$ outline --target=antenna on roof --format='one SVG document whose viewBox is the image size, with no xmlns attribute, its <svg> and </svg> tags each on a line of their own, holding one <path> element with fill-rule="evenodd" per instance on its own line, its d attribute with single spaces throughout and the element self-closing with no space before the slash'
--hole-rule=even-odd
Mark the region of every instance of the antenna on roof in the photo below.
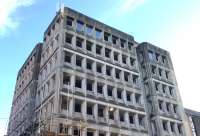
<svg viewBox="0 0 200 136">
<path fill-rule="evenodd" d="M 60 1 L 56 4 L 56 10 L 57 14 L 59 12 L 61 12 L 62 16 L 64 12 L 64 4 L 62 0 L 58 0 Z"/>
</svg>

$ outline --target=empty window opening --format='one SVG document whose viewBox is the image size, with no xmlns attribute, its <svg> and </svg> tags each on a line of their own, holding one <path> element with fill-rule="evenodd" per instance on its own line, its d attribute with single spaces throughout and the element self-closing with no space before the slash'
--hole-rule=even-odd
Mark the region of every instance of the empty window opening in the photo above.
<svg viewBox="0 0 200 136">
<path fill-rule="evenodd" d="M 130 92 L 126 92 L 126 97 L 128 102 L 132 101 L 131 100 L 131 93 Z"/>
<path fill-rule="evenodd" d="M 112 36 L 112 42 L 113 44 L 117 44 L 117 42 L 118 38 L 116 36 Z"/>
<path fill-rule="evenodd" d="M 169 78 L 169 71 L 165 71 L 165 76 L 168 80 Z"/>
<path fill-rule="evenodd" d="M 89 103 L 87 103 L 87 114 L 89 115 L 93 115 L 93 105 Z"/>
<path fill-rule="evenodd" d="M 63 84 L 68 85 L 70 84 L 70 75 L 66 73 L 63 73 Z"/>
<path fill-rule="evenodd" d="M 135 100 L 137 104 L 141 104 L 141 94 L 135 94 Z"/>
<path fill-rule="evenodd" d="M 119 111 L 119 115 L 121 123 L 122 122 L 124 122 L 124 112 L 123 111 Z"/>
<path fill-rule="evenodd" d="M 106 32 L 104 32 L 104 40 L 106 41 L 110 41 L 111 39 L 111 34 L 110 34 Z"/>
<path fill-rule="evenodd" d="M 106 66 L 106 74 L 107 76 L 111 76 L 112 71 L 112 67 L 108 66 Z"/>
<path fill-rule="evenodd" d="M 86 48 L 88 51 L 92 51 L 92 49 L 93 43 L 89 41 L 86 41 Z"/>
<path fill-rule="evenodd" d="M 69 44 L 72 44 L 72 41 L 73 35 L 66 33 L 65 34 L 65 42 Z"/>
<path fill-rule="evenodd" d="M 65 62 L 70 63 L 71 63 L 72 57 L 72 53 L 68 52 L 65 52 L 65 59 L 64 57 Z"/>
<path fill-rule="evenodd" d="M 74 128 L 73 131 L 73 135 L 76 136 L 80 136 L 80 132 L 78 128 Z"/>
<path fill-rule="evenodd" d="M 150 60 L 152 61 L 154 58 L 153 52 L 152 51 L 148 51 L 148 55 Z"/>
<path fill-rule="evenodd" d="M 162 61 L 164 65 L 166 62 L 166 57 L 164 56 L 162 56 Z"/>
<path fill-rule="evenodd" d="M 156 91 L 159 91 L 159 83 L 157 82 L 155 82 L 155 87 Z"/>
<path fill-rule="evenodd" d="M 128 46 L 129 50 L 132 50 L 133 44 L 134 43 L 128 42 Z"/>
<path fill-rule="evenodd" d="M 76 46 L 80 48 L 84 47 L 83 46 L 83 41 L 85 40 L 79 37 L 76 37 Z"/>
<path fill-rule="evenodd" d="M 122 99 L 122 92 L 123 90 L 118 88 L 117 91 L 117 97 L 118 99 Z"/>
<path fill-rule="evenodd" d="M 121 70 L 117 69 L 115 69 L 115 77 L 118 79 L 120 79 L 120 76 Z"/>
<path fill-rule="evenodd" d="M 75 82 L 75 87 L 80 88 L 82 88 L 82 79 L 78 77 L 76 77 Z"/>
<path fill-rule="evenodd" d="M 162 125 L 163 123 L 163 129 L 164 131 L 168 131 L 167 121 L 163 121 Z"/>
<path fill-rule="evenodd" d="M 166 93 L 166 88 L 167 90 L 166 86 L 167 87 L 166 85 L 162 85 L 163 94 L 164 93 Z"/>
<path fill-rule="evenodd" d="M 129 116 L 129 120 L 130 124 L 134 124 L 135 122 L 135 118 L 134 114 L 131 114 L 130 112 Z"/>
<path fill-rule="evenodd" d="M 175 130 L 174 123 L 172 122 L 170 122 L 171 131 L 174 132 L 175 132 Z"/>
<path fill-rule="evenodd" d="M 110 58 L 111 54 L 111 49 L 105 48 L 105 57 Z"/>
<path fill-rule="evenodd" d="M 166 103 L 166 108 L 169 113 L 170 111 L 170 103 Z"/>
<path fill-rule="evenodd" d="M 134 58 L 130 58 L 130 62 L 131 66 L 134 66 L 135 64 L 135 59 Z"/>
<path fill-rule="evenodd" d="M 82 57 L 77 55 L 76 58 L 76 65 L 80 67 L 82 67 L 82 62 L 83 58 Z"/>
<path fill-rule="evenodd" d="M 110 111 L 109 112 L 109 119 L 114 120 L 114 110 Z"/>
<path fill-rule="evenodd" d="M 117 61 L 119 60 L 119 53 L 115 52 L 114 53 L 114 60 Z"/>
<path fill-rule="evenodd" d="M 94 132 L 90 131 L 87 131 L 87 136 L 94 136 Z"/>
<path fill-rule="evenodd" d="M 159 100 L 158 99 L 159 109 L 162 110 L 163 110 L 163 101 Z"/>
<path fill-rule="evenodd" d="M 98 117 L 104 117 L 104 107 L 100 105 L 98 105 Z"/>
<path fill-rule="evenodd" d="M 122 62 L 125 64 L 127 64 L 127 56 L 123 55 L 122 56 Z"/>
<path fill-rule="evenodd" d="M 62 96 L 61 99 L 62 100 L 61 103 L 61 109 L 68 110 L 68 100 L 67 96 Z"/>
<path fill-rule="evenodd" d="M 103 94 L 103 84 L 99 83 L 97 83 L 97 93 L 102 94 Z"/>
<path fill-rule="evenodd" d="M 124 39 L 120 39 L 120 42 L 121 48 L 125 48 L 125 45 L 126 41 Z"/>
<path fill-rule="evenodd" d="M 98 63 L 96 65 L 96 69 L 98 73 L 102 73 L 102 64 Z"/>
<path fill-rule="evenodd" d="M 87 59 L 86 62 L 86 66 L 88 70 L 92 70 L 93 62 L 92 60 Z"/>
<path fill-rule="evenodd" d="M 102 49 L 103 47 L 99 45 L 96 45 L 96 54 L 101 55 L 102 51 Z"/>
<path fill-rule="evenodd" d="M 112 97 L 113 95 L 113 87 L 111 86 L 107 86 L 107 90 L 108 96 Z"/>
<path fill-rule="evenodd" d="M 86 87 L 88 91 L 93 91 L 93 81 L 91 80 L 87 80 L 87 84 Z"/>
<path fill-rule="evenodd" d="M 152 73 L 155 74 L 156 74 L 156 66 L 153 66 L 152 64 L 151 69 Z"/>
<path fill-rule="evenodd" d="M 75 112 L 77 112 L 81 113 L 81 101 L 77 100 L 75 100 Z"/>
<path fill-rule="evenodd" d="M 128 72 L 124 72 L 124 79 L 127 83 L 129 79 L 129 73 Z"/>
<path fill-rule="evenodd" d="M 181 135 L 182 133 L 182 125 L 180 124 L 178 124 L 178 131 Z"/>
<path fill-rule="evenodd" d="M 75 20 L 71 17 L 67 16 L 67 20 L 66 24 L 69 26 L 73 26 L 73 21 Z"/>
<path fill-rule="evenodd" d="M 162 69 L 161 68 L 157 69 L 159 70 L 159 76 L 162 76 Z"/>
<path fill-rule="evenodd" d="M 158 61 L 159 61 L 160 55 L 161 54 L 155 53 L 156 59 Z"/>
<path fill-rule="evenodd" d="M 144 127 L 145 125 L 145 119 L 144 115 L 138 115 L 139 125 Z"/>
</svg>

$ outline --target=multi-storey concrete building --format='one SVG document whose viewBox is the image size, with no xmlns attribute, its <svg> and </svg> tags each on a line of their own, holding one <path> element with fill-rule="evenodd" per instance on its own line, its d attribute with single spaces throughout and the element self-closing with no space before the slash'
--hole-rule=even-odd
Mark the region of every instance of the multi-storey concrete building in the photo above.
<svg viewBox="0 0 200 136">
<path fill-rule="evenodd" d="M 187 115 L 187 119 L 189 123 L 188 122 L 189 126 L 189 130 L 191 131 L 191 136 L 200 136 L 200 112 L 195 111 L 187 109 L 185 109 L 186 115 Z"/>
<path fill-rule="evenodd" d="M 186 120 L 179 93 L 170 57 L 168 52 L 164 50 L 147 43 L 138 44 L 131 35 L 127 34 L 73 10 L 65 7 L 62 12 L 58 12 L 44 34 L 44 41 L 43 41 L 37 87 L 35 100 L 34 116 L 33 120 L 37 129 L 32 135 L 46 134 L 57 135 L 65 135 L 110 136 L 167 136 L 172 135 L 183 136 L 187 136 L 187 131 L 184 126 Z M 15 130 L 10 122 L 8 136 L 16 136 Z M 18 108 L 14 104 L 12 108 Z"/>
<path fill-rule="evenodd" d="M 12 136 L 17 136 L 24 133 L 31 134 L 35 127 L 34 119 L 35 113 L 34 109 L 35 105 L 35 101 L 37 85 L 37 81 L 39 72 L 40 61 L 40 57 L 42 49 L 42 44 L 40 43 L 36 45 L 36 46 L 31 53 L 28 58 L 25 62 L 22 67 L 19 71 L 17 77 L 17 78 L 14 95 L 13 99 L 11 112 L 10 115 L 8 128 L 7 133 L 7 135 Z"/>
</svg>

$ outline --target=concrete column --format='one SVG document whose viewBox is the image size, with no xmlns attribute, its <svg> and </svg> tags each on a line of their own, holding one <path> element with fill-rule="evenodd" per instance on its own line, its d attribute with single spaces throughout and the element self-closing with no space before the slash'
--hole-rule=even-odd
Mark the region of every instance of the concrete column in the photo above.
<svg viewBox="0 0 200 136">
<path fill-rule="evenodd" d="M 103 93 L 106 100 L 108 98 L 107 91 L 107 85 L 106 83 L 103 87 Z"/>
<path fill-rule="evenodd" d="M 116 101 L 118 99 L 117 96 L 117 88 L 115 86 L 113 89 L 113 97 Z"/>
<path fill-rule="evenodd" d="M 73 135 L 73 130 L 72 126 L 69 126 L 68 129 L 68 133 L 69 135 Z"/>
<path fill-rule="evenodd" d="M 113 67 L 111 71 L 111 76 L 114 80 L 115 78 L 115 68 Z"/>
<path fill-rule="evenodd" d="M 131 103 L 134 105 L 136 105 L 135 94 L 133 92 L 131 95 Z"/>
<path fill-rule="evenodd" d="M 73 68 L 76 66 L 76 55 L 74 53 L 71 57 L 71 64 Z"/>
<path fill-rule="evenodd" d="M 119 109 L 115 109 L 114 112 L 114 120 L 118 122 L 120 121 L 119 116 Z"/>
<path fill-rule="evenodd" d="M 96 62 L 93 62 L 92 67 L 92 72 L 95 73 L 96 71 Z"/>
<path fill-rule="evenodd" d="M 98 104 L 96 104 L 98 103 L 94 104 L 94 108 L 93 111 L 95 120 L 98 120 Z"/>
<path fill-rule="evenodd" d="M 95 79 L 93 86 L 93 90 L 95 95 L 97 95 L 97 81 Z"/>
<path fill-rule="evenodd" d="M 129 125 L 129 121 L 130 123 L 129 118 L 129 114 L 126 110 L 125 115 L 125 121 L 127 125 Z"/>
<path fill-rule="evenodd" d="M 122 93 L 122 100 L 126 103 L 127 103 L 126 92 L 126 90 L 123 90 Z"/>
<path fill-rule="evenodd" d="M 72 47 L 75 48 L 76 46 L 76 37 L 74 35 L 72 38 Z"/>
<path fill-rule="evenodd" d="M 120 78 L 123 83 L 124 81 L 124 73 L 125 72 L 121 71 Z"/>
<path fill-rule="evenodd" d="M 95 130 L 94 132 L 94 136 L 98 136 L 99 134 L 98 130 Z"/>
<path fill-rule="evenodd" d="M 75 86 L 75 75 L 71 75 L 70 82 L 71 82 L 70 87 L 72 90 L 72 92 L 74 92 Z"/>
<path fill-rule="evenodd" d="M 109 106 L 105 107 L 104 111 L 105 117 L 107 122 L 109 122 L 109 107 L 107 107 Z"/>
<path fill-rule="evenodd" d="M 84 77 L 82 80 L 82 90 L 84 93 L 85 95 L 86 93 L 86 79 Z"/>
<path fill-rule="evenodd" d="M 86 58 L 83 58 L 81 64 L 82 62 L 82 67 L 83 71 L 86 71 Z"/>
<path fill-rule="evenodd" d="M 81 105 L 81 109 L 84 120 L 85 119 L 86 121 L 87 115 L 86 111 L 87 113 L 86 109 L 87 105 L 86 101 L 83 101 Z"/>
<path fill-rule="evenodd" d="M 102 73 L 105 77 L 106 73 L 106 67 L 105 63 L 102 67 Z"/>
<path fill-rule="evenodd" d="M 87 136 L 87 128 L 83 128 L 82 131 L 80 129 L 80 133 L 82 133 L 81 136 Z"/>
<path fill-rule="evenodd" d="M 111 56 L 110 57 L 112 62 L 114 62 L 114 53 L 112 49 L 110 54 Z"/>
<path fill-rule="evenodd" d="M 135 114 L 134 119 L 135 117 L 135 124 L 138 129 L 139 127 L 139 121 L 138 114 Z"/>
</svg>

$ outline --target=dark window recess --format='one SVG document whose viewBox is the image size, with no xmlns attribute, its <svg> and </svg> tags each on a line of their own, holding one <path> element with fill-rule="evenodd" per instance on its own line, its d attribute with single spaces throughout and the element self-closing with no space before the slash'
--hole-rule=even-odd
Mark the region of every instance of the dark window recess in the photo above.
<svg viewBox="0 0 200 136">
<path fill-rule="evenodd" d="M 63 133 L 64 127 L 63 129 L 63 124 L 59 124 L 59 133 Z"/>
<path fill-rule="evenodd" d="M 75 112 L 79 112 L 80 114 L 81 110 L 81 103 L 80 102 L 76 102 L 75 100 Z"/>
<path fill-rule="evenodd" d="M 111 86 L 107 86 L 107 90 L 108 96 L 112 97 L 113 95 L 113 88 Z"/>
<path fill-rule="evenodd" d="M 116 61 L 120 60 L 118 58 L 119 54 L 115 52 L 114 53 L 114 60 Z"/>
<path fill-rule="evenodd" d="M 139 124 L 140 126 L 144 126 L 144 116 L 140 115 L 138 115 Z"/>
<path fill-rule="evenodd" d="M 74 136 L 80 136 L 80 135 L 79 131 L 76 127 L 73 131 Z"/>
<path fill-rule="evenodd" d="M 87 60 L 87 68 L 88 70 L 92 70 L 92 66 L 93 62 L 89 60 Z"/>
<path fill-rule="evenodd" d="M 175 132 L 174 123 L 172 122 L 170 122 L 171 131 L 174 132 Z"/>
<path fill-rule="evenodd" d="M 178 124 L 178 131 L 181 135 L 182 133 L 182 125 L 180 124 Z"/>
<path fill-rule="evenodd" d="M 169 87 L 169 92 L 172 97 L 173 95 L 173 87 Z"/>
<path fill-rule="evenodd" d="M 98 115 L 99 117 L 103 117 L 104 115 L 104 111 L 103 113 L 104 109 L 104 108 L 100 106 L 98 106 Z"/>
<path fill-rule="evenodd" d="M 159 106 L 159 109 L 162 110 L 163 110 L 163 102 L 159 100 L 158 102 Z"/>
<path fill-rule="evenodd" d="M 69 26 L 72 26 L 73 24 L 74 19 L 71 17 L 67 16 L 67 20 L 66 24 Z"/>
<path fill-rule="evenodd" d="M 117 69 L 115 69 L 115 75 L 117 79 L 120 79 L 120 73 L 121 71 Z"/>
<path fill-rule="evenodd" d="M 120 99 L 122 99 L 122 90 L 118 89 L 117 90 L 117 97 Z"/>
<path fill-rule="evenodd" d="M 88 80 L 87 81 L 87 90 L 89 91 L 93 91 L 93 85 L 92 81 Z"/>
<path fill-rule="evenodd" d="M 66 33 L 65 36 L 65 42 L 69 44 L 72 44 L 72 39 L 73 35 Z"/>
<path fill-rule="evenodd" d="M 157 82 L 155 82 L 155 87 L 156 91 L 159 91 L 159 83 Z"/>
<path fill-rule="evenodd" d="M 114 111 L 109 111 L 109 119 L 110 119 L 114 120 Z"/>
<path fill-rule="evenodd" d="M 170 103 L 166 103 L 166 108 L 169 113 L 170 111 Z"/>
<path fill-rule="evenodd" d="M 94 132 L 90 131 L 87 131 L 87 136 L 94 136 Z"/>
<path fill-rule="evenodd" d="M 120 121 L 123 122 L 124 122 L 124 113 L 119 113 L 120 115 Z"/>
<path fill-rule="evenodd" d="M 174 113 L 177 113 L 177 107 L 178 106 L 174 105 L 173 106 Z"/>
<path fill-rule="evenodd" d="M 122 39 L 120 39 L 121 48 L 125 48 L 125 43 L 126 41 Z"/>
<path fill-rule="evenodd" d="M 167 70 L 165 73 L 166 78 L 169 79 L 169 72 Z"/>
<path fill-rule="evenodd" d="M 111 49 L 105 48 L 105 55 L 108 59 L 109 57 L 110 59 Z"/>
<path fill-rule="evenodd" d="M 82 67 L 82 58 L 80 56 L 76 56 L 76 65 L 80 67 Z"/>
<path fill-rule="evenodd" d="M 166 93 L 166 85 L 162 85 L 163 94 L 164 93 Z"/>
<path fill-rule="evenodd" d="M 111 76 L 111 67 L 107 66 L 106 67 L 106 74 L 109 76 Z"/>
<path fill-rule="evenodd" d="M 68 106 L 67 96 L 66 98 L 66 96 L 62 96 L 61 109 L 63 109 L 67 110 Z"/>
<path fill-rule="evenodd" d="M 134 124 L 135 123 L 134 116 L 135 115 L 129 115 L 129 118 L 130 124 Z"/>
<path fill-rule="evenodd" d="M 124 79 L 127 83 L 128 82 L 128 78 L 129 74 L 126 72 L 124 72 Z"/>
<path fill-rule="evenodd" d="M 126 94 L 127 100 L 128 101 L 130 102 L 131 100 L 131 95 L 128 91 Z"/>
<path fill-rule="evenodd" d="M 112 36 L 112 42 L 113 44 L 117 44 L 117 42 L 118 38 L 116 36 Z"/>
<path fill-rule="evenodd" d="M 156 53 L 155 52 L 156 60 L 159 61 L 160 54 Z"/>
<path fill-rule="evenodd" d="M 131 66 L 134 66 L 135 62 L 135 59 L 134 58 L 130 58 L 130 62 Z"/>
<path fill-rule="evenodd" d="M 129 50 L 132 50 L 133 44 L 133 43 L 128 42 L 128 46 Z"/>
<path fill-rule="evenodd" d="M 100 73 L 102 73 L 102 65 L 101 64 L 97 64 L 96 69 L 97 67 L 97 72 Z"/>
<path fill-rule="evenodd" d="M 101 54 L 102 46 L 98 45 L 96 45 L 96 54 L 102 55 Z"/>
<path fill-rule="evenodd" d="M 104 33 L 104 40 L 106 41 L 110 41 L 111 35 L 109 33 L 105 32 Z"/>
<path fill-rule="evenodd" d="M 151 68 L 152 73 L 155 74 L 156 74 L 156 67 L 152 65 Z"/>
<path fill-rule="evenodd" d="M 64 73 L 63 74 L 63 84 L 67 85 L 70 84 L 70 76 L 68 74 Z"/>
<path fill-rule="evenodd" d="M 162 76 L 162 70 L 163 69 L 159 68 L 159 76 Z"/>
<path fill-rule="evenodd" d="M 89 115 L 93 115 L 93 109 L 92 105 L 87 104 L 87 114 Z"/>
<path fill-rule="evenodd" d="M 84 40 L 81 38 L 77 37 L 76 40 L 76 46 L 82 48 L 83 44 L 82 46 Z"/>
<path fill-rule="evenodd" d="M 140 104 L 141 102 L 141 94 L 135 94 L 135 100 L 137 104 Z"/>
<path fill-rule="evenodd" d="M 66 62 L 71 63 L 72 54 L 68 52 L 65 52 L 65 59 L 64 57 L 65 61 Z"/>
<path fill-rule="evenodd" d="M 127 62 L 127 57 L 124 55 L 122 55 L 122 61 L 125 65 Z"/>
<path fill-rule="evenodd" d="M 99 94 L 103 94 L 103 85 L 99 83 L 97 83 L 97 91 Z"/>
<path fill-rule="evenodd" d="M 92 51 L 92 49 L 93 43 L 89 41 L 86 41 L 86 48 L 88 51 Z"/>
<path fill-rule="evenodd" d="M 166 61 L 166 57 L 164 56 L 162 56 L 162 61 L 165 65 Z"/>
<path fill-rule="evenodd" d="M 78 78 L 76 78 L 75 85 L 75 87 L 82 88 L 82 80 Z"/>
<path fill-rule="evenodd" d="M 162 125 L 163 123 L 163 129 L 164 131 L 168 131 L 167 122 L 165 121 L 163 121 Z"/>
<path fill-rule="evenodd" d="M 101 133 L 100 131 L 99 136 L 106 136 L 105 133 Z"/>
</svg>

